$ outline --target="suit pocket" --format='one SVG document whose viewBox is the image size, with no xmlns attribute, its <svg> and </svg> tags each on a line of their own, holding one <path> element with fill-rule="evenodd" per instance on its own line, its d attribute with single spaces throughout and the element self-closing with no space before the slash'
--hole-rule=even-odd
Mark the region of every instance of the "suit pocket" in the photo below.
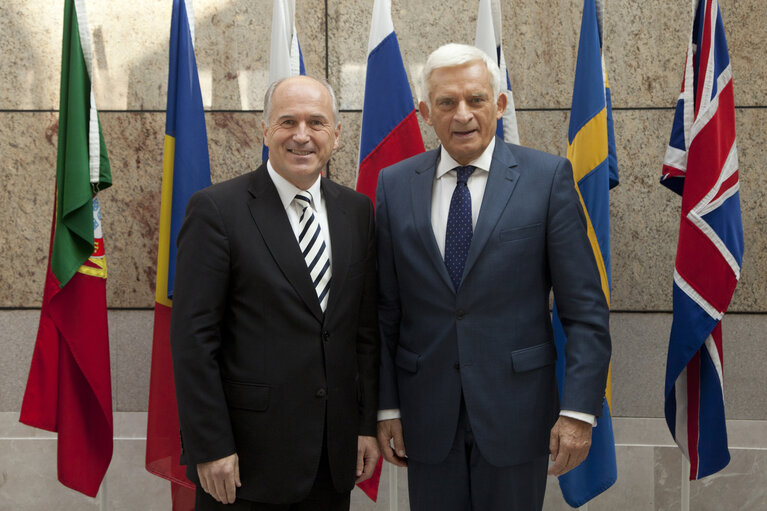
<svg viewBox="0 0 767 511">
<path fill-rule="evenodd" d="M 395 363 L 398 367 L 412 373 L 418 372 L 420 355 L 400 347 L 398 347 L 395 359 Z"/>
<path fill-rule="evenodd" d="M 243 383 L 224 381 L 224 390 L 226 397 L 227 403 L 230 408 L 241 409 L 253 411 L 264 411 L 268 408 L 270 396 L 270 385 Z"/>
<path fill-rule="evenodd" d="M 542 223 L 536 223 L 528 225 L 517 227 L 500 231 L 499 236 L 500 243 L 517 241 L 534 237 L 539 237 L 543 235 Z"/>
<path fill-rule="evenodd" d="M 555 346 L 553 342 L 548 342 L 514 351 L 511 353 L 512 369 L 515 373 L 519 373 L 536 369 L 553 364 L 556 360 L 557 356 Z"/>
</svg>

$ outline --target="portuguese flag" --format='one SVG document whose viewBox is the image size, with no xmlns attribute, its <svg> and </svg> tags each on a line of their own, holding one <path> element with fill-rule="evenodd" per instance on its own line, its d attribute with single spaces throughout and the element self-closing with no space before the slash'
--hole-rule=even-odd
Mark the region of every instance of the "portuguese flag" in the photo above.
<svg viewBox="0 0 767 511">
<path fill-rule="evenodd" d="M 48 264 L 38 333 L 20 416 L 21 423 L 58 433 L 58 478 L 62 484 L 92 497 L 96 496 L 112 456 L 113 427 L 106 300 L 106 265 L 97 192 L 111 186 L 110 167 L 98 119 L 91 83 L 91 43 L 82 0 L 65 0 L 64 12 L 55 204 Z"/>
</svg>

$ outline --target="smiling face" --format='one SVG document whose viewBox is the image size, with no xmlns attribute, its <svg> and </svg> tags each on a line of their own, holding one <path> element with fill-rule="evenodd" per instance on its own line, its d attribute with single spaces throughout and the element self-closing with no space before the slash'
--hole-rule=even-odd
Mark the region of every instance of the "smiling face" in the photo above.
<svg viewBox="0 0 767 511">
<path fill-rule="evenodd" d="M 306 76 L 298 76 L 284 81 L 273 91 L 268 125 L 262 121 L 265 145 L 269 147 L 269 161 L 276 172 L 297 187 L 306 190 L 315 182 L 329 159 L 333 150 L 338 147 L 338 137 L 340 133 L 340 122 L 334 126 L 334 120 L 332 100 L 329 91 L 319 82 Z"/>
<path fill-rule="evenodd" d="M 494 98 L 490 74 L 484 62 L 479 60 L 456 66 L 435 68 L 430 74 L 427 82 L 429 91 L 429 104 L 420 101 L 419 109 L 425 121 L 434 128 L 436 134 L 447 151 L 459 164 L 465 165 L 479 157 L 496 134 L 496 121 L 501 118 L 506 106 L 506 96 L 502 94 Z"/>
</svg>

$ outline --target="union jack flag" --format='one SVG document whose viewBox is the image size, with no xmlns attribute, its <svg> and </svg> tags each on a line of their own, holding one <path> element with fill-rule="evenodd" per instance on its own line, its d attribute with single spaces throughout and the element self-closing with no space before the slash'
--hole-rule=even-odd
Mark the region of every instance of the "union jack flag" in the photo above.
<svg viewBox="0 0 767 511">
<path fill-rule="evenodd" d="M 697 0 L 682 88 L 678 101 L 668 149 L 665 157 L 661 183 L 682 196 L 681 218 L 673 285 L 673 318 L 667 359 L 665 393 L 665 415 L 668 426 L 676 442 L 690 462 L 690 479 L 694 480 L 718 472 L 729 463 L 723 394 L 723 360 L 721 320 L 728 307 L 739 279 L 744 245 L 739 196 L 738 161 L 736 150 L 732 74 L 721 14 L 717 0 Z"/>
</svg>

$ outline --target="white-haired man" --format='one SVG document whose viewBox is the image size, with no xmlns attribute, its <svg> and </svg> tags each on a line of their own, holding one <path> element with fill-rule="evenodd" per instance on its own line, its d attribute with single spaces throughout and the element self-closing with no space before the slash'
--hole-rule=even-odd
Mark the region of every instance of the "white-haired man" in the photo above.
<svg viewBox="0 0 767 511">
<path fill-rule="evenodd" d="M 430 54 L 423 72 L 423 97 L 418 110 L 440 139 L 441 147 L 386 168 L 380 173 L 377 191 L 377 229 L 379 272 L 379 317 L 382 346 L 378 430 L 379 444 L 387 461 L 408 467 L 411 510 L 534 510 L 543 507 L 549 452 L 553 463 L 547 472 L 558 476 L 579 464 L 588 454 L 593 420 L 601 411 L 610 354 L 608 310 L 568 160 L 504 142 L 495 137 L 496 123 L 506 108 L 497 66 L 480 49 L 449 43 Z M 549 310 L 549 296 L 552 288 L 568 339 L 564 395 L 558 396 L 554 365 L 556 356 Z"/>
</svg>

